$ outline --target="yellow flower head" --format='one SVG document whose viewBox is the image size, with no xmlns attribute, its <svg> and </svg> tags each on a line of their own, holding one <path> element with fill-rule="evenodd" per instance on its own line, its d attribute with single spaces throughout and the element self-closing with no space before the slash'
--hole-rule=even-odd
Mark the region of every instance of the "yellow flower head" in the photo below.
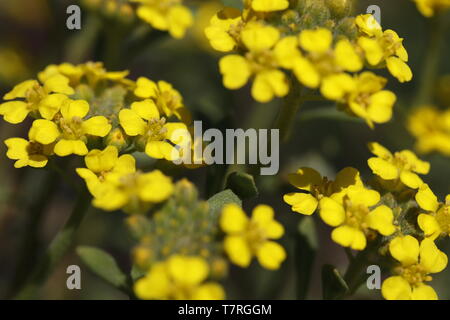
<svg viewBox="0 0 450 320">
<path fill-rule="evenodd" d="M 11 100 L 0 105 L 0 113 L 7 122 L 15 124 L 23 122 L 30 112 L 45 119 L 52 120 L 59 110 L 64 101 L 68 99 L 68 95 L 72 95 L 74 92 L 73 88 L 69 86 L 69 78 L 59 74 L 50 77 L 44 81 L 42 85 L 36 80 L 27 80 L 15 86 L 11 91 L 4 95 L 4 100 Z"/>
<path fill-rule="evenodd" d="M 386 236 L 393 234 L 397 228 L 393 225 L 394 217 L 392 210 L 388 207 L 384 205 L 376 206 L 380 200 L 380 196 L 378 192 L 363 187 L 353 186 L 348 188 L 343 198 L 339 199 L 334 196 L 322 198 L 319 203 L 320 215 L 323 221 L 332 227 L 336 227 L 332 232 L 331 237 L 337 243 L 345 247 L 349 247 L 355 250 L 361 250 L 365 249 L 367 242 L 367 238 L 371 239 L 375 236 L 374 231 Z"/>
<path fill-rule="evenodd" d="M 247 267 L 249 266 L 253 256 L 256 256 L 259 262 L 264 268 L 272 270 L 278 269 L 286 257 L 286 253 L 283 247 L 270 239 L 280 239 L 284 233 L 284 229 L 282 225 L 274 220 L 274 212 L 272 208 L 266 205 L 259 205 L 255 207 L 252 213 L 252 217 L 249 219 L 243 210 L 238 206 L 234 204 L 229 204 L 224 207 L 220 219 L 220 225 L 222 229 L 226 234 L 224 242 L 224 248 L 229 257 L 232 262 L 241 267 Z"/>
<path fill-rule="evenodd" d="M 422 179 L 417 174 L 428 174 L 430 168 L 430 164 L 417 158 L 417 157 L 411 150 L 403 150 L 393 154 L 379 143 L 373 142 L 368 144 L 370 151 L 377 157 L 372 157 L 368 159 L 368 164 L 374 174 L 385 180 L 393 182 L 400 182 L 413 189 L 419 188 L 423 183 Z"/>
<path fill-rule="evenodd" d="M 167 261 L 155 263 L 144 277 L 139 279 L 134 285 L 134 292 L 138 298 L 147 300 L 154 299 L 161 300 L 165 299 L 188 300 L 220 300 L 225 299 L 225 293 L 221 285 L 215 282 L 207 281 L 210 272 L 210 268 L 206 261 L 199 257 L 191 256 L 173 255 Z"/>
<path fill-rule="evenodd" d="M 119 157 L 118 150 L 115 146 L 108 146 L 103 150 L 93 149 L 84 157 L 85 163 L 87 168 L 77 168 L 76 171 L 80 177 L 84 179 L 89 190 L 95 197 L 97 193 L 97 188 L 100 184 L 109 182 L 116 183 L 124 175 L 135 172 L 136 170 L 134 157 L 128 154 L 123 155 Z"/>
<path fill-rule="evenodd" d="M 427 184 L 423 184 L 416 194 L 415 198 L 420 208 L 427 213 L 418 214 L 418 224 L 425 235 L 433 240 L 442 235 L 446 236 L 450 236 L 450 194 L 446 198 L 445 204 L 439 203 L 437 198 Z"/>
<path fill-rule="evenodd" d="M 153 28 L 164 31 L 168 31 L 173 38 L 181 38 L 185 36 L 186 31 L 193 23 L 193 17 L 191 12 L 188 7 L 187 7 L 182 4 L 182 0 L 132 0 L 130 1 L 141 3 L 137 10 L 137 15 L 144 21 L 150 24 Z"/>
<path fill-rule="evenodd" d="M 247 24 L 241 33 L 241 38 L 243 43 L 248 51 L 245 57 L 236 54 L 228 55 L 222 58 L 219 63 L 220 71 L 223 76 L 223 83 L 226 88 L 234 90 L 243 87 L 248 81 L 253 74 L 255 76 L 252 87 L 252 95 L 258 102 L 267 102 L 271 100 L 275 97 L 283 97 L 288 93 L 289 87 L 285 73 L 278 69 L 279 63 L 276 52 L 280 50 L 279 46 L 285 43 L 279 42 L 280 34 L 278 30 L 271 26 L 265 26 L 257 22 Z M 283 47 L 281 50 L 286 51 Z"/>
<path fill-rule="evenodd" d="M 53 154 L 53 150 L 54 144 L 50 144 L 44 145 L 38 142 L 32 141 L 28 141 L 22 138 L 10 138 L 5 140 L 5 144 L 8 148 L 7 154 L 6 154 L 9 159 L 16 160 L 14 167 L 17 168 L 28 166 L 39 168 L 45 167 L 48 161 L 48 157 Z"/>
<path fill-rule="evenodd" d="M 141 76 L 136 83 L 136 88 L 134 92 L 137 97 L 144 99 L 152 99 L 157 107 L 159 112 L 167 117 L 174 115 L 179 119 L 188 124 L 191 122 L 189 111 L 185 108 L 181 94 L 171 86 L 172 85 L 164 81 L 159 81 L 156 83 L 149 79 Z"/>
<path fill-rule="evenodd" d="M 166 118 L 161 118 L 157 107 L 154 101 L 150 99 L 132 103 L 131 109 L 124 109 L 120 111 L 119 116 L 120 124 L 128 136 L 138 136 L 144 145 L 145 153 L 151 157 L 157 159 L 176 160 L 181 156 L 175 145 L 183 145 L 190 136 L 189 131 L 184 123 L 166 122 Z"/>
<path fill-rule="evenodd" d="M 434 242 L 429 239 L 425 239 L 419 244 L 418 240 L 408 235 L 403 237 L 397 237 L 390 242 L 389 246 L 389 250 L 392 256 L 402 264 L 396 270 L 398 274 L 387 279 L 383 282 L 382 289 L 382 294 L 385 299 L 390 300 L 435 300 L 438 298 L 436 293 L 433 288 L 425 283 L 431 281 L 432 277 L 429 274 L 441 272 L 447 266 L 448 260 L 447 256 L 437 248 Z"/>
<path fill-rule="evenodd" d="M 431 17 L 435 15 L 438 12 L 450 9 L 450 0 L 414 0 L 416 3 L 418 10 L 426 17 Z"/>
<path fill-rule="evenodd" d="M 210 25 L 206 27 L 204 32 L 210 43 L 213 49 L 222 52 L 229 52 L 235 48 L 240 40 L 240 33 L 245 24 L 242 19 L 240 10 L 234 8 L 226 7 L 211 18 Z"/>
<path fill-rule="evenodd" d="M 377 76 L 371 72 L 364 72 L 356 77 L 356 87 L 354 91 L 350 93 L 346 104 L 352 113 L 365 120 L 368 125 L 373 128 L 373 123 L 383 123 L 387 122 L 392 118 L 393 108 L 397 99 L 395 94 L 393 92 L 386 90 L 382 90 L 386 83 L 386 79 L 382 77 Z"/>
<path fill-rule="evenodd" d="M 299 36 L 299 45 L 305 52 L 304 56 L 296 57 L 293 63 L 293 70 L 298 80 L 304 85 L 313 89 L 320 87 L 320 91 L 325 98 L 337 101 L 343 98 L 346 94 L 355 90 L 355 82 L 351 75 L 345 72 L 356 72 L 361 70 L 363 66 L 362 60 L 354 45 L 346 38 L 340 39 L 333 48 L 333 35 L 331 31 L 325 28 L 318 28 L 311 30 L 303 30 Z"/>
<path fill-rule="evenodd" d="M 411 81 L 413 75 L 411 69 L 406 63 L 408 60 L 408 54 L 403 45 L 403 39 L 399 37 L 395 31 L 391 30 L 387 30 L 383 31 L 381 27 L 371 14 L 358 16 L 355 21 L 356 24 L 360 33 L 360 36 L 357 41 L 358 44 L 364 52 L 366 59 L 370 66 L 375 67 L 383 67 L 386 65 L 390 73 L 401 82 L 406 82 Z"/>
<path fill-rule="evenodd" d="M 432 106 L 421 106 L 410 113 L 408 120 L 407 127 L 410 133 L 417 139 L 415 146 L 418 152 L 423 153 L 439 152 L 447 156 L 450 156 L 450 110 L 439 110 Z"/>
<path fill-rule="evenodd" d="M 316 211 L 320 200 L 324 197 L 328 197 L 334 194 L 343 194 L 348 187 L 355 185 L 362 186 L 362 182 L 359 173 L 355 168 L 348 167 L 341 170 L 337 175 L 334 181 L 328 180 L 328 177 L 322 177 L 316 170 L 309 168 L 301 168 L 295 173 L 288 176 L 289 182 L 294 186 L 303 192 L 297 193 L 291 193 L 284 195 L 283 199 L 287 203 L 292 206 L 292 210 L 301 214 L 310 215 Z"/>
<path fill-rule="evenodd" d="M 159 203 L 166 200 L 173 193 L 174 187 L 171 179 L 158 170 L 147 173 L 136 172 L 128 173 L 124 173 L 112 181 L 108 180 L 103 183 L 99 184 L 95 187 L 93 205 L 107 211 L 112 211 L 122 209 L 126 212 L 135 213 L 144 213 L 152 204 Z"/>
<path fill-rule="evenodd" d="M 88 151 L 86 144 L 89 135 L 94 136 L 103 137 L 107 135 L 111 129 L 111 126 L 106 118 L 102 116 L 87 117 L 89 112 L 89 104 L 83 100 L 74 100 L 66 99 L 61 107 L 60 114 L 57 115 L 54 122 L 46 119 L 39 119 L 34 121 L 29 133 L 29 138 L 42 144 L 50 144 L 56 142 L 54 152 L 59 156 L 67 156 L 73 154 L 82 155 L 86 155 Z"/>
</svg>

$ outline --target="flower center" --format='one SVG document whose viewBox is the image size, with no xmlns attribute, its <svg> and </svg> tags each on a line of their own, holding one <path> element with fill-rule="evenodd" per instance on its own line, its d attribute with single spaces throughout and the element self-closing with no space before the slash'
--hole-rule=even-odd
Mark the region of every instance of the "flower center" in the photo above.
<svg viewBox="0 0 450 320">
<path fill-rule="evenodd" d="M 442 231 L 447 234 L 450 234 L 450 207 L 446 205 L 439 210 L 438 211 L 436 215 L 436 219 Z"/>
<path fill-rule="evenodd" d="M 408 281 L 411 285 L 417 285 L 426 281 L 431 281 L 432 277 L 428 275 L 426 271 L 424 269 L 420 264 L 415 264 L 407 267 L 403 267 L 405 266 L 399 267 L 398 271 L 404 279 Z"/>
<path fill-rule="evenodd" d="M 259 227 L 258 223 L 251 221 L 249 224 L 246 235 L 247 241 L 249 244 L 253 252 L 256 252 L 261 244 L 266 240 L 266 236 L 264 230 Z"/>
<path fill-rule="evenodd" d="M 350 199 L 347 196 L 344 200 L 344 206 L 346 214 L 346 224 L 354 228 L 362 230 L 366 232 L 370 228 L 366 222 L 366 218 L 370 211 L 367 206 L 360 204 L 356 205 L 352 203 Z"/>
<path fill-rule="evenodd" d="M 148 123 L 146 136 L 149 142 L 150 141 L 161 141 L 165 139 L 166 137 L 167 132 L 167 128 L 163 126 L 167 123 L 165 118 L 158 119 L 154 118 L 153 118 L 148 121 Z"/>
<path fill-rule="evenodd" d="M 63 133 L 64 138 L 71 140 L 75 140 L 78 139 L 83 136 L 82 124 L 83 120 L 79 117 L 73 117 L 73 118 L 69 120 L 62 118 L 59 119 L 59 124 L 61 129 Z"/>
<path fill-rule="evenodd" d="M 41 155 L 45 152 L 44 151 L 43 145 L 37 142 L 30 142 L 27 147 L 27 151 L 30 156 L 33 155 Z"/>
</svg>

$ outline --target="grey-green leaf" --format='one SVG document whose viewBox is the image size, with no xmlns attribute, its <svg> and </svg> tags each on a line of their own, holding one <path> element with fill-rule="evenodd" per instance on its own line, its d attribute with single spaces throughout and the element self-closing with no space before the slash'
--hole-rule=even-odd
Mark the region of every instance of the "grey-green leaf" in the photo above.
<svg viewBox="0 0 450 320">
<path fill-rule="evenodd" d="M 232 191 L 228 189 L 214 195 L 207 201 L 210 207 L 209 206 L 210 215 L 216 217 L 218 217 L 223 206 L 227 204 L 234 203 L 242 207 L 242 203 L 239 197 Z"/>
<path fill-rule="evenodd" d="M 104 280 L 112 285 L 118 289 L 127 291 L 128 286 L 127 283 L 127 277 L 122 271 L 117 264 L 115 260 L 111 255 L 104 251 L 100 249 L 93 247 L 84 246 L 80 246 L 75 250 L 85 265 L 94 273 Z"/>
<path fill-rule="evenodd" d="M 227 188 L 231 189 L 232 191 L 242 199 L 247 199 L 255 197 L 258 195 L 258 190 L 255 183 L 253 176 L 249 174 L 242 172 L 233 172 L 228 175 L 226 184 Z"/>
<path fill-rule="evenodd" d="M 243 0 L 222 0 L 222 2 L 224 5 L 224 6 L 236 8 L 242 10 L 243 8 Z"/>
</svg>

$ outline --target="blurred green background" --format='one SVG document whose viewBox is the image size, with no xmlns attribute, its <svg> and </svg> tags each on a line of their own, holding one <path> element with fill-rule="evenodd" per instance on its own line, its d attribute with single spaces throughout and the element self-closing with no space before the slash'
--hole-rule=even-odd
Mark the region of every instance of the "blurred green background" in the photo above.
<svg viewBox="0 0 450 320">
<path fill-rule="evenodd" d="M 66 27 L 66 7 L 78 1 L 50 0 L 0 0 L 0 95 L 19 82 L 33 77 L 47 65 L 64 62 L 79 63 L 87 61 L 103 61 L 109 70 L 130 70 L 132 79 L 143 76 L 172 83 L 182 94 L 195 119 L 204 121 L 204 128 L 271 128 L 280 106 L 280 100 L 263 105 L 253 101 L 247 88 L 233 92 L 223 89 L 217 63 L 220 56 L 210 50 L 201 32 L 211 12 L 220 5 L 214 1 L 192 1 L 193 5 L 200 6 L 203 10 L 197 13 L 198 23 L 183 40 L 175 40 L 165 33 L 152 30 L 134 17 L 110 5 L 103 5 L 99 10 L 89 6 L 90 0 L 82 1 L 82 29 L 70 31 Z M 405 128 L 405 117 L 415 105 L 414 99 L 421 77 L 421 72 L 429 41 L 427 21 L 420 14 L 411 0 L 360 0 L 357 12 L 363 14 L 369 5 L 380 5 L 383 28 L 394 30 L 404 38 L 415 80 L 404 85 L 391 80 L 387 86 L 399 97 L 393 121 L 370 130 L 365 123 L 346 117 L 323 117 L 317 110 L 333 109 L 333 104 L 320 102 L 307 104 L 298 115 L 290 143 L 280 146 L 280 171 L 277 176 L 255 177 L 260 193 L 258 197 L 244 203 L 249 212 L 257 203 L 266 203 L 273 206 L 288 231 L 282 241 L 288 252 L 288 259 L 278 272 L 263 271 L 257 264 L 246 270 L 233 268 L 226 284 L 228 298 L 246 299 L 253 298 L 295 299 L 296 262 L 307 258 L 295 255 L 295 243 L 300 215 L 291 212 L 289 206 L 282 201 L 282 195 L 293 190 L 286 182 L 286 175 L 301 166 L 311 166 L 323 174 L 332 177 L 341 167 L 352 166 L 360 170 L 363 177 L 370 174 L 366 163 L 369 156 L 366 143 L 375 140 L 393 150 L 412 148 L 414 141 Z M 13 169 L 13 162 L 5 157 L 5 146 L 0 144 L 0 288 L 0 298 L 10 298 L 43 253 L 49 242 L 64 223 L 70 212 L 75 196 L 73 188 L 59 176 L 49 176 L 47 170 L 25 169 Z M 124 295 L 90 273 L 72 250 L 61 263 L 41 291 L 39 299 L 127 299 Z M 130 269 L 130 248 L 134 245 L 123 223 L 124 215 L 107 213 L 91 209 L 78 233 L 77 244 L 101 247 L 113 255 L 125 271 Z M 320 272 L 323 264 L 333 264 L 343 272 L 348 262 L 343 249 L 331 241 L 329 228 L 317 221 L 319 251 L 314 261 L 309 298 L 321 298 Z M 421 157 L 431 162 L 431 173 L 424 179 L 441 198 L 450 192 L 450 159 L 436 154 Z M 175 178 L 186 176 L 196 184 L 203 198 L 210 196 L 206 186 L 211 184 L 210 178 L 218 168 L 204 168 L 193 171 L 177 172 Z M 82 290 L 67 290 L 65 268 L 73 263 L 82 267 Z M 435 277 L 433 284 L 441 299 L 450 299 L 450 270 L 448 269 Z M 14 126 L 0 121 L 0 140 L 15 136 L 25 137 L 27 125 Z M 450 41 L 446 41 L 440 68 L 441 75 L 450 74 Z M 380 299 L 380 291 L 362 288 L 354 298 Z M 450 241 L 440 243 L 440 248 L 450 255 Z M 49 178 L 53 189 L 41 188 Z M 447 29 L 446 40 L 450 40 L 450 30 Z"/>
</svg>

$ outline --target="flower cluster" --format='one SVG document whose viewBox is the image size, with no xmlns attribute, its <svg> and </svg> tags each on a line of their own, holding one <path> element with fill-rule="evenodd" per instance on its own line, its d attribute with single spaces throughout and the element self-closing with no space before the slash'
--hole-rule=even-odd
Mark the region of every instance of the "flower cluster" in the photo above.
<svg viewBox="0 0 450 320">
<path fill-rule="evenodd" d="M 385 299 L 437 299 L 437 295 L 433 288 L 425 283 L 432 280 L 430 274 L 442 271 L 447 265 L 447 256 L 437 248 L 435 241 L 441 238 L 450 236 L 450 195 L 443 204 L 418 174 L 427 174 L 430 169 L 429 163 L 421 160 L 409 149 L 393 153 L 378 143 L 369 143 L 369 149 L 375 156 L 368 159 L 368 164 L 374 175 L 368 184 L 364 184 L 355 168 L 346 168 L 339 172 L 334 181 L 329 180 L 310 168 L 301 168 L 296 173 L 289 175 L 289 182 L 301 192 L 285 194 L 284 201 L 292 206 L 292 210 L 309 216 L 318 210 L 321 218 L 325 223 L 334 228 L 331 234 L 332 240 L 344 247 L 348 247 L 355 250 L 372 250 L 381 255 L 389 255 L 392 259 L 392 270 L 395 275 L 385 280 L 382 287 L 382 293 Z"/>
<path fill-rule="evenodd" d="M 211 45 L 215 50 L 228 53 L 235 52 L 221 58 L 219 65 L 225 87 L 232 90 L 241 88 L 252 78 L 252 95 L 258 102 L 267 102 L 276 97 L 285 97 L 291 91 L 293 86 L 302 86 L 310 90 L 319 90 L 323 97 L 336 102 L 344 110 L 350 114 L 362 118 L 373 128 L 373 123 L 384 123 L 391 119 L 393 106 L 397 100 L 395 94 L 384 89 L 388 80 L 363 68 L 378 69 L 387 68 L 390 73 L 401 82 L 411 81 L 412 73 L 407 63 L 408 55 L 401 39 L 394 30 L 383 30 L 372 15 L 361 15 L 354 18 L 341 13 L 349 12 L 350 2 L 345 0 L 341 5 L 327 1 L 250 1 L 245 1 L 245 6 L 242 12 L 233 8 L 225 8 L 214 16 L 205 31 Z"/>
</svg>

